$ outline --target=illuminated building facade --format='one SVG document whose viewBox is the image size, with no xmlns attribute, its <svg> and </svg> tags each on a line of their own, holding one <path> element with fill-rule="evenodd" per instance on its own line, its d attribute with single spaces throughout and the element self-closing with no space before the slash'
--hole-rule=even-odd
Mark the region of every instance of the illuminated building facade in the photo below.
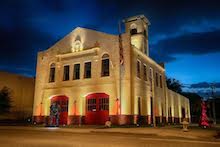
<svg viewBox="0 0 220 147">
<path fill-rule="evenodd" d="M 183 118 L 190 118 L 189 103 L 188 99 L 173 92 L 167 89 L 165 77 L 165 70 L 163 66 L 158 64 L 149 57 L 148 38 L 148 27 L 150 24 L 147 18 L 143 15 L 139 15 L 124 20 L 125 26 L 125 33 L 118 35 L 113 35 L 78 27 L 47 50 L 38 53 L 34 104 L 33 117 L 34 121 L 38 123 L 47 122 L 50 114 L 50 105 L 54 102 L 58 103 L 61 107 L 60 124 L 93 124 L 91 125 L 104 124 L 108 119 L 114 124 L 134 124 L 138 123 L 147 124 L 156 124 L 170 122 L 179 122 Z"/>
</svg>

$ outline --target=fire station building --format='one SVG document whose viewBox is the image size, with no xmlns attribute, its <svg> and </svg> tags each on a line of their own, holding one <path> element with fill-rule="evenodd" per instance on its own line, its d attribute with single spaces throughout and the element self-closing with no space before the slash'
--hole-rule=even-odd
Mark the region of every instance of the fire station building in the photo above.
<svg viewBox="0 0 220 147">
<path fill-rule="evenodd" d="M 168 89 L 166 85 L 165 69 L 164 66 L 157 63 L 149 57 L 148 36 L 148 28 L 150 23 L 145 16 L 139 15 L 124 20 L 125 28 L 125 33 L 117 35 L 108 34 L 101 32 L 84 28 L 77 27 L 70 33 L 47 50 L 38 53 L 36 73 L 36 80 L 33 113 L 33 118 L 36 123 L 40 123 L 47 122 L 50 115 L 50 107 L 52 103 L 56 103 L 60 105 L 61 109 L 60 116 L 60 124 L 79 124 L 100 125 L 109 120 L 114 124 L 136 124 L 140 117 L 143 124 L 158 124 L 163 122 L 178 123 L 184 118 L 190 119 L 189 100 L 186 98 Z"/>
</svg>

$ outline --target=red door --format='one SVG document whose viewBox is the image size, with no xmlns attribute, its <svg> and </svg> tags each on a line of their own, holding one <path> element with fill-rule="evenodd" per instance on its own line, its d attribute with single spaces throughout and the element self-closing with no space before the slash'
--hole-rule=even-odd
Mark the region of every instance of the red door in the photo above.
<svg viewBox="0 0 220 147">
<path fill-rule="evenodd" d="M 95 94 L 91 94 L 86 97 L 86 119 L 85 117 L 86 124 L 95 125 L 101 125 L 105 124 L 106 120 L 107 122 L 109 118 L 109 96 L 107 94 L 103 93 L 93 93 Z"/>
<path fill-rule="evenodd" d="M 68 97 L 64 96 L 56 96 L 51 99 L 51 104 L 54 103 L 58 104 L 60 106 L 60 110 L 59 123 L 61 125 L 65 125 L 63 124 L 67 125 L 68 111 Z"/>
</svg>

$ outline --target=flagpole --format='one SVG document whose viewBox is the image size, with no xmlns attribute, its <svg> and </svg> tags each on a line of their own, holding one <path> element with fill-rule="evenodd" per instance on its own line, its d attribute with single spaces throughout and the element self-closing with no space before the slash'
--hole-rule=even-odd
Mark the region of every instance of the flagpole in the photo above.
<svg viewBox="0 0 220 147">
<path fill-rule="evenodd" d="M 120 61 L 119 65 L 120 63 L 119 68 L 119 96 L 120 110 L 120 116 L 121 114 L 121 109 L 122 101 L 121 103 L 122 91 L 121 93 L 122 89 L 122 85 L 121 80 L 122 82 L 122 76 L 121 78 L 122 75 L 121 74 L 122 70 L 121 72 L 123 62 L 123 58 L 122 45 L 121 30 L 121 21 L 119 20 L 118 24 L 119 38 L 119 49 Z"/>
</svg>

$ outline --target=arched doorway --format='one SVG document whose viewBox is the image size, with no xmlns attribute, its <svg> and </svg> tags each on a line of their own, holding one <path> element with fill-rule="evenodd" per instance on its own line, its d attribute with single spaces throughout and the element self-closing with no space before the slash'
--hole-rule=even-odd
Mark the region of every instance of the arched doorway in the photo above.
<svg viewBox="0 0 220 147">
<path fill-rule="evenodd" d="M 59 96 L 55 96 L 51 98 L 51 106 L 54 102 L 55 103 L 60 106 L 60 110 L 59 123 L 61 125 L 67 125 L 68 111 L 68 97 L 67 97 L 63 95 Z"/>
<path fill-rule="evenodd" d="M 109 118 L 109 95 L 108 95 L 104 93 L 94 93 L 86 96 L 86 113 L 85 122 L 86 124 L 95 125 L 101 125 L 105 124 L 106 120 L 107 122 Z"/>
</svg>

